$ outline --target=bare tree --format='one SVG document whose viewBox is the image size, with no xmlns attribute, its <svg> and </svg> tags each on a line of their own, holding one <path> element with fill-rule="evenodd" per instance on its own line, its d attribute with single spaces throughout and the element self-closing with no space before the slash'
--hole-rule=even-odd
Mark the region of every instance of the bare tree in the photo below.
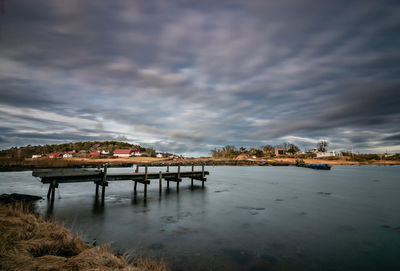
<svg viewBox="0 0 400 271">
<path fill-rule="evenodd" d="M 323 140 L 317 143 L 317 150 L 321 152 L 325 152 L 329 149 L 328 148 L 329 143 L 327 141 Z"/>
<path fill-rule="evenodd" d="M 275 148 L 271 145 L 264 145 L 266 146 L 262 146 L 261 149 L 263 150 L 264 154 L 274 154 L 275 152 Z"/>
<path fill-rule="evenodd" d="M 290 143 L 287 151 L 289 153 L 290 153 L 294 154 L 300 151 L 300 149 L 297 145 L 291 144 Z"/>
</svg>

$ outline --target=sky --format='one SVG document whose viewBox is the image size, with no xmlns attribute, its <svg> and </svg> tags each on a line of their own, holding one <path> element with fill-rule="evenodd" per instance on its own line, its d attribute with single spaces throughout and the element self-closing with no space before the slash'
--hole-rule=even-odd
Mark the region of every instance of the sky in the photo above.
<svg viewBox="0 0 400 271">
<path fill-rule="evenodd" d="M 192 156 L 210 155 L 210 150 L 227 145 L 250 148 L 287 142 L 298 145 L 302 150 L 313 148 L 321 140 L 328 140 L 330 150 L 352 150 L 362 152 L 400 152 L 400 1 L 350 1 L 290 0 L 270 1 L 259 0 L 233 1 L 152 1 L 0 0 L 0 149 L 17 146 L 60 143 L 93 140 L 117 140 L 153 147 L 158 151 L 170 152 Z"/>
</svg>

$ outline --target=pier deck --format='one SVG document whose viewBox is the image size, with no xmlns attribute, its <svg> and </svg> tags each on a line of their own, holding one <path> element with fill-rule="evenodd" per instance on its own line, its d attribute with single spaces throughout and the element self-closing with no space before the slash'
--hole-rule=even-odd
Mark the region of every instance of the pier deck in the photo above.
<svg viewBox="0 0 400 271">
<path fill-rule="evenodd" d="M 103 169 L 92 170 L 94 169 L 39 169 L 32 172 L 32 176 L 40 178 L 42 183 L 49 184 L 49 189 L 46 197 L 54 201 L 55 188 L 58 188 L 60 183 L 69 183 L 92 182 L 96 183 L 96 196 L 98 196 L 100 185 L 102 188 L 102 199 L 104 199 L 105 191 L 105 187 L 108 186 L 108 182 L 117 181 L 134 181 L 134 193 L 136 194 L 138 182 L 144 185 L 144 197 L 147 198 L 147 185 L 149 185 L 151 180 L 158 180 L 159 184 L 159 192 L 161 193 L 163 180 L 167 182 L 167 188 L 168 190 L 171 182 L 176 182 L 177 188 L 179 191 L 179 183 L 182 182 L 182 178 L 191 178 L 191 185 L 193 188 L 193 180 L 197 180 L 202 182 L 202 188 L 207 179 L 204 177 L 210 173 L 204 170 L 204 164 L 201 171 L 195 171 L 193 165 L 191 171 L 180 172 L 180 166 L 178 166 L 176 172 L 170 172 L 168 166 L 166 172 L 148 172 L 147 166 L 144 167 L 146 171 L 142 172 L 139 172 L 139 166 L 137 166 L 135 172 L 129 173 L 107 173 L 107 168 L 105 165 Z"/>
</svg>

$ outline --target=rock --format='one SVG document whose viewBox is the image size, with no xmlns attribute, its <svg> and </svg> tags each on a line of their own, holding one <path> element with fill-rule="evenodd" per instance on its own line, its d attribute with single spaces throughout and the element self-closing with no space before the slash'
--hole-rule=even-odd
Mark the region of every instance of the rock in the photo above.
<svg viewBox="0 0 400 271">
<path fill-rule="evenodd" d="M 37 201 L 42 199 L 42 197 L 33 195 L 21 194 L 14 193 L 10 194 L 4 194 L 0 195 L 0 203 L 6 204 L 13 203 L 14 203 L 18 201 L 29 202 Z"/>
</svg>

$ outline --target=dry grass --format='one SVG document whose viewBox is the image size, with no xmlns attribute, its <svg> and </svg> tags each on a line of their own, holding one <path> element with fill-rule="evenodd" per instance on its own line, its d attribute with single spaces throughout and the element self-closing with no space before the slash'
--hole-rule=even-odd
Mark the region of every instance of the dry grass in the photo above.
<svg viewBox="0 0 400 271">
<path fill-rule="evenodd" d="M 95 247 L 84 242 L 79 236 L 71 234 L 70 231 L 54 222 L 45 221 L 30 212 L 28 206 L 19 203 L 14 205 L 0 205 L 0 270 L 92 270 L 138 270 L 161 271 L 167 270 L 165 263 L 161 262 L 156 262 L 149 259 L 138 259 L 135 264 L 128 264 L 124 257 L 115 255 L 107 245 L 103 245 Z"/>
</svg>

